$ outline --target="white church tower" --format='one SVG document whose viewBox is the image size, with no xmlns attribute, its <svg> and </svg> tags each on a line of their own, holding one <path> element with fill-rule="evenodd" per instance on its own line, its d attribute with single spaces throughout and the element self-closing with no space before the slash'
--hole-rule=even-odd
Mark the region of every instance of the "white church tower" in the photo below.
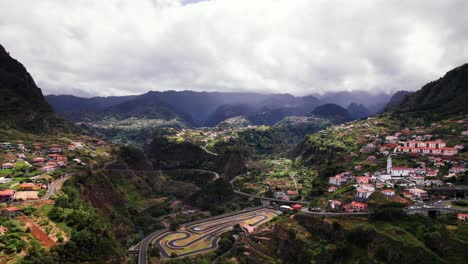
<svg viewBox="0 0 468 264">
<path fill-rule="evenodd" d="M 388 155 L 387 162 L 387 174 L 391 174 L 392 164 L 392 160 L 391 155 Z"/>
</svg>

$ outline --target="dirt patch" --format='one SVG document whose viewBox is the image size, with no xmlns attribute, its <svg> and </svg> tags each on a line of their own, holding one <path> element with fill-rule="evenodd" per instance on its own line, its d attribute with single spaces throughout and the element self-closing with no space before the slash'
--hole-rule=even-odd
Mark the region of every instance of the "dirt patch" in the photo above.
<svg viewBox="0 0 468 264">
<path fill-rule="evenodd" d="M 38 194 L 40 192 L 36 191 L 17 191 L 15 195 L 15 199 L 18 200 L 24 200 L 22 201 L 31 200 L 35 200 L 39 199 Z"/>
<path fill-rule="evenodd" d="M 406 205 L 410 205 L 411 203 L 411 202 L 401 197 L 397 196 L 394 196 L 390 198 L 391 201 L 396 202 L 402 203 Z"/>
<path fill-rule="evenodd" d="M 37 207 L 41 207 L 43 205 L 50 205 L 54 204 L 54 201 L 50 200 L 43 200 L 33 203 L 33 206 Z"/>
<path fill-rule="evenodd" d="M 54 246 L 57 243 L 49 237 L 40 227 L 29 218 L 25 216 L 23 216 L 18 219 L 26 224 L 24 225 L 29 228 L 31 233 L 45 248 L 49 249 Z"/>
<path fill-rule="evenodd" d="M 158 198 L 148 199 L 142 202 L 142 206 L 139 209 L 143 211 L 144 210 L 150 207 L 158 205 L 164 203 L 166 200 L 167 202 L 168 197 L 162 197 Z"/>
</svg>

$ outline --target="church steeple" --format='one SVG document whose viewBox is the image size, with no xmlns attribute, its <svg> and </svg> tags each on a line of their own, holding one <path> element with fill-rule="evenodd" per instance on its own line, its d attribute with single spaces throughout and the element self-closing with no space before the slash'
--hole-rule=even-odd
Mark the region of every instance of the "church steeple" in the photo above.
<svg viewBox="0 0 468 264">
<path fill-rule="evenodd" d="M 387 173 L 390 174 L 391 174 L 392 164 L 392 159 L 390 154 L 389 153 L 387 160 Z"/>
</svg>

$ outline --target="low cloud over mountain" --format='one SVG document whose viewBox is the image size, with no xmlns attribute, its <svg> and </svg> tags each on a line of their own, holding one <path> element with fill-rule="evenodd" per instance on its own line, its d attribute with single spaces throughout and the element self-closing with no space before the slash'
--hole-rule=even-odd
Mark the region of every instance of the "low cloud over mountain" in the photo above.
<svg viewBox="0 0 468 264">
<path fill-rule="evenodd" d="M 396 4 L 390 1 L 339 1 L 239 0 L 197 1 L 193 0 L 77 1 L 56 1 L 50 0 L 34 1 L 1 1 L 0 32 L 2 43 L 17 58 L 25 64 L 46 94 L 72 94 L 82 96 L 139 94 L 151 90 L 179 90 L 281 93 L 300 95 L 334 91 L 355 90 L 380 91 L 415 90 L 428 80 L 439 78 L 441 73 L 462 64 L 468 56 L 467 17 L 468 2 L 451 0 L 445 1 L 403 1 Z"/>
</svg>

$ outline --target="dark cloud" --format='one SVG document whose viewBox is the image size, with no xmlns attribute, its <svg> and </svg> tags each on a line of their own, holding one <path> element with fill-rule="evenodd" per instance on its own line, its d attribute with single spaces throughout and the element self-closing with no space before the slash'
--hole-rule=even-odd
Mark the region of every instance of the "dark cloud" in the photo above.
<svg viewBox="0 0 468 264">
<path fill-rule="evenodd" d="M 468 18 L 464 12 L 468 9 L 468 2 L 452 0 L 440 1 L 387 1 L 369 0 L 365 1 L 251 0 L 196 1 L 192 0 L 78 1 L 46 0 L 36 1 L 17 0 L 0 2 L 0 32 L 2 44 L 17 58 L 24 63 L 46 93 L 70 93 L 85 96 L 135 94 L 153 90 L 183 89 L 229 91 L 286 92 L 299 95 L 317 92 L 345 90 L 392 91 L 403 89 L 413 90 L 438 77 L 450 69 L 466 62 L 468 55 Z"/>
</svg>

